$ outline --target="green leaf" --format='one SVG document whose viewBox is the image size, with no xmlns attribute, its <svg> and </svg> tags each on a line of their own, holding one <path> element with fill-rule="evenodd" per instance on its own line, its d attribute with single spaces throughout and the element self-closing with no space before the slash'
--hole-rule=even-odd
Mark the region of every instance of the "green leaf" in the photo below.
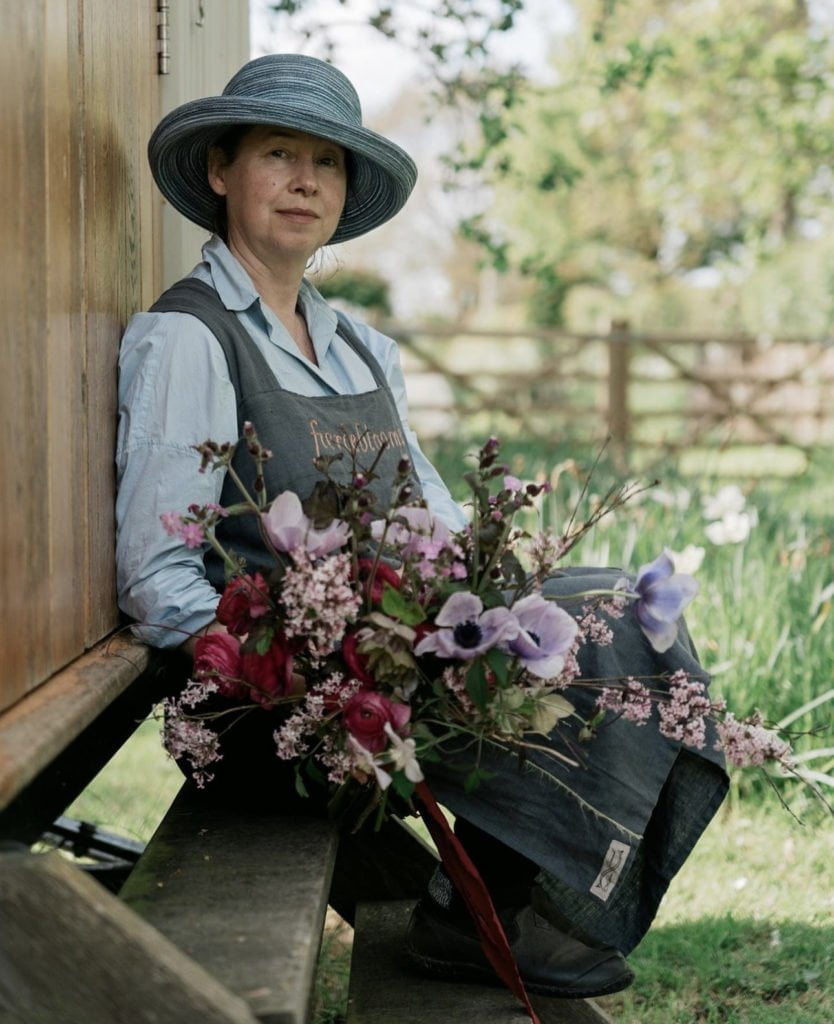
<svg viewBox="0 0 834 1024">
<path fill-rule="evenodd" d="M 382 602 L 382 609 L 388 615 L 409 626 L 415 626 L 425 621 L 426 617 L 425 611 L 417 601 L 406 598 L 401 591 L 396 589 L 386 582 L 383 589 Z"/>
<path fill-rule="evenodd" d="M 309 792 L 307 789 L 301 776 L 300 768 L 296 767 L 294 774 L 294 779 L 295 789 L 298 795 L 304 798 L 309 797 Z"/>
<path fill-rule="evenodd" d="M 468 670 L 466 678 L 466 691 L 478 710 L 484 712 L 488 706 L 489 692 L 484 662 L 479 658 Z"/>
<path fill-rule="evenodd" d="M 274 633 L 273 628 L 265 628 L 259 632 L 255 642 L 255 651 L 260 655 L 266 655 L 272 644 Z"/>
<path fill-rule="evenodd" d="M 509 657 L 494 647 L 485 654 L 485 660 L 495 675 L 500 686 L 506 686 L 508 680 L 509 666 Z"/>
<path fill-rule="evenodd" d="M 414 783 L 407 779 L 403 772 L 398 771 L 392 774 L 392 786 L 398 796 L 405 800 L 409 800 L 414 792 Z"/>
</svg>

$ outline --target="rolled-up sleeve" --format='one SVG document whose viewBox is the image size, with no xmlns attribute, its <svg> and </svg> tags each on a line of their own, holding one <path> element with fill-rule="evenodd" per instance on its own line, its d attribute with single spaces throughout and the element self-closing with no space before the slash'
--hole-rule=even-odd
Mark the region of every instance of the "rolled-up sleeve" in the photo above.
<svg viewBox="0 0 834 1024">
<path fill-rule="evenodd" d="M 120 360 L 119 403 L 120 416 L 117 447 L 117 583 L 120 608 L 140 624 L 137 634 L 157 647 L 176 646 L 212 619 L 219 597 L 204 575 L 203 549 L 188 549 L 178 538 L 167 535 L 159 518 L 165 512 L 185 513 L 189 505 L 218 501 L 224 480 L 220 472 L 199 473 L 200 457 L 192 446 L 210 438 L 218 441 L 237 440 L 236 399 L 220 345 L 199 320 L 184 313 L 139 314 L 132 320 L 123 339 Z"/>
</svg>

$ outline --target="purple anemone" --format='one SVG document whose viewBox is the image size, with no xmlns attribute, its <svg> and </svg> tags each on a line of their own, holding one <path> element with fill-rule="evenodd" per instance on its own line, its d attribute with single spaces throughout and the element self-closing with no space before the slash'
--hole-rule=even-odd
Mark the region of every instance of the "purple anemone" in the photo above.
<svg viewBox="0 0 834 1024">
<path fill-rule="evenodd" d="M 566 655 L 570 649 L 579 630 L 578 624 L 572 616 L 553 602 L 536 593 L 528 596 L 515 603 L 511 609 L 520 627 L 518 634 L 508 644 L 509 651 L 519 657 L 528 672 L 543 680 L 557 677 L 563 669 Z"/>
<path fill-rule="evenodd" d="M 640 627 L 655 650 L 662 653 L 671 647 L 677 636 L 677 623 L 684 610 L 699 590 L 699 585 L 690 575 L 674 572 L 674 564 L 668 553 L 665 551 L 652 562 L 640 567 L 634 585 L 629 591 L 636 596 L 635 610 Z"/>
<path fill-rule="evenodd" d="M 433 653 L 442 658 L 473 659 L 489 649 L 516 636 L 519 629 L 518 622 L 510 610 L 505 607 L 498 607 L 483 611 L 483 601 L 478 596 L 468 592 L 456 592 L 448 598 L 435 619 L 435 623 L 439 628 L 422 639 L 415 648 L 415 654 Z"/>
</svg>

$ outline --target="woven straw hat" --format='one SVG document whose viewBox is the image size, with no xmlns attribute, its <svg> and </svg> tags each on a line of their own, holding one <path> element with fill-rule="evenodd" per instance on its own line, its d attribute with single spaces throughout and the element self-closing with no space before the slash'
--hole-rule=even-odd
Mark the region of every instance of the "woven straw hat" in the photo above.
<svg viewBox="0 0 834 1024">
<path fill-rule="evenodd" d="M 417 173 L 413 160 L 395 143 L 362 126 L 361 106 L 355 90 L 347 77 L 330 64 L 309 56 L 294 54 L 272 54 L 250 61 L 230 79 L 221 96 L 196 99 L 174 109 L 162 119 L 149 140 L 148 155 L 153 177 L 164 196 L 184 217 L 209 230 L 213 230 L 220 201 L 208 183 L 208 150 L 231 125 L 271 125 L 295 129 L 338 143 L 352 154 L 345 209 L 330 243 L 342 242 L 358 236 L 387 221 L 402 208 L 414 186 Z"/>
</svg>

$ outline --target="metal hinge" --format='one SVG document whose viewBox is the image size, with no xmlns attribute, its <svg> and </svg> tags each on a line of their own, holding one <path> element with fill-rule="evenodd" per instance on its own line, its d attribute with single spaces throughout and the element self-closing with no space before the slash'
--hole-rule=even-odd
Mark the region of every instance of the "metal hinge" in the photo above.
<svg viewBox="0 0 834 1024">
<path fill-rule="evenodd" d="M 157 70 L 159 75 L 166 75 L 170 73 L 169 18 L 170 4 L 169 0 L 157 0 Z"/>
</svg>

